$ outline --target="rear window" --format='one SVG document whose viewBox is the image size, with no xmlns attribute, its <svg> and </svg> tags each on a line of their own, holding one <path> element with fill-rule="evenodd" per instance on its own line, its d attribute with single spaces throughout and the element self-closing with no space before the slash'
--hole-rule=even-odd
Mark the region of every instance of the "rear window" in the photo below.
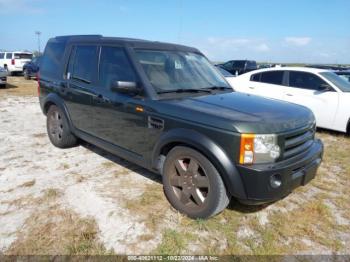
<svg viewBox="0 0 350 262">
<path fill-rule="evenodd" d="M 52 77 L 59 77 L 61 74 L 61 64 L 63 57 L 65 49 L 65 42 L 55 41 L 51 41 L 46 45 L 44 56 L 42 57 L 41 64 L 41 75 L 46 75 Z"/>
<path fill-rule="evenodd" d="M 260 82 L 267 83 L 271 84 L 282 85 L 283 79 L 283 77 L 284 71 L 271 71 L 269 72 L 265 72 L 261 73 L 261 75 Z"/>
<path fill-rule="evenodd" d="M 15 59 L 27 59 L 31 60 L 33 56 L 33 54 L 25 53 L 15 53 L 14 56 Z"/>
</svg>

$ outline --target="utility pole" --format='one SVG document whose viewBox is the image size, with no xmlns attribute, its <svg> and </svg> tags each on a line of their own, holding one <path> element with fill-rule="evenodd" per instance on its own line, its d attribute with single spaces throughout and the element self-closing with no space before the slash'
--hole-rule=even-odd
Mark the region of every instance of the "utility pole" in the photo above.
<svg viewBox="0 0 350 262">
<path fill-rule="evenodd" d="M 40 31 L 36 31 L 35 34 L 37 35 L 38 39 L 38 50 L 39 56 L 41 52 L 40 51 L 40 38 L 41 32 Z"/>
</svg>

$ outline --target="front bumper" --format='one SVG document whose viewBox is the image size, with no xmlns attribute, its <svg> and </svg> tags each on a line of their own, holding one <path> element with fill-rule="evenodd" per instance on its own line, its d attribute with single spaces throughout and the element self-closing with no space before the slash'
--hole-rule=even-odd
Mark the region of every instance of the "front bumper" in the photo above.
<svg viewBox="0 0 350 262">
<path fill-rule="evenodd" d="M 287 160 L 271 164 L 259 164 L 248 166 L 239 165 L 237 168 L 241 176 L 247 195 L 247 199 L 239 199 L 239 201 L 245 204 L 260 204 L 275 201 L 282 198 L 290 193 L 293 189 L 306 184 L 315 177 L 318 168 L 322 160 L 323 154 L 323 143 L 319 140 L 315 140 L 312 146 L 307 151 L 300 155 Z M 281 185 L 275 189 L 270 182 L 272 176 L 278 177 L 281 181 Z"/>
</svg>

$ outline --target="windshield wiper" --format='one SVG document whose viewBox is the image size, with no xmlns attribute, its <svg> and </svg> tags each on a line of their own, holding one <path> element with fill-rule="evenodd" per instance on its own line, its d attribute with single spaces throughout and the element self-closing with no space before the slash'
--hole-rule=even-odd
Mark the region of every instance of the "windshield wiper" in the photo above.
<svg viewBox="0 0 350 262">
<path fill-rule="evenodd" d="M 206 89 L 194 89 L 180 88 L 182 89 L 166 90 L 157 92 L 158 94 L 173 93 L 187 93 L 185 92 L 193 93 L 204 92 L 211 93 L 211 91 Z"/>
<path fill-rule="evenodd" d="M 223 86 L 211 86 L 206 88 L 208 91 L 208 89 L 211 90 L 230 90 L 228 89 L 233 90 L 231 87 Z"/>
</svg>

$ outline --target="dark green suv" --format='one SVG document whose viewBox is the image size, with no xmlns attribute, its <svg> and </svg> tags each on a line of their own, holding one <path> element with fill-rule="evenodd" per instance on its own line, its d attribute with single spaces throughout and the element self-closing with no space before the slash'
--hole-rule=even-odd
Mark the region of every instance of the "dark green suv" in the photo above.
<svg viewBox="0 0 350 262">
<path fill-rule="evenodd" d="M 52 38 L 48 41 L 42 61 L 39 77 L 40 106 L 47 117 L 47 129 L 50 140 L 56 147 L 65 148 L 77 145 L 78 139 L 86 141 L 121 157 L 162 175 L 165 195 L 175 208 L 193 218 L 206 218 L 223 211 L 232 196 L 245 204 L 259 204 L 277 200 L 285 196 L 295 188 L 308 182 L 314 177 L 321 162 L 323 151 L 323 144 L 315 138 L 315 119 L 310 110 L 300 106 L 236 92 L 230 87 L 223 77 L 201 52 L 194 48 L 172 44 L 132 39 L 95 36 L 65 36 Z"/>
</svg>

